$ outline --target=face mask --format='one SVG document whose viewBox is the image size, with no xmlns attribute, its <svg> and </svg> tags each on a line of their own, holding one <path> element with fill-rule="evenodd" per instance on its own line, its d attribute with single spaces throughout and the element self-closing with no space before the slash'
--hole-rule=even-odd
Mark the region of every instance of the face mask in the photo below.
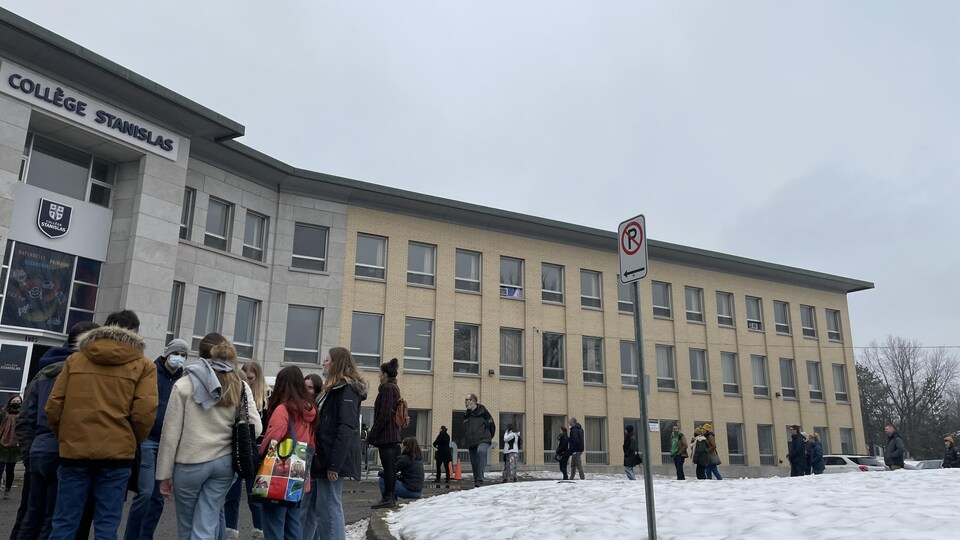
<svg viewBox="0 0 960 540">
<path fill-rule="evenodd" d="M 16 413 L 20 410 L 22 404 L 18 403 L 13 403 L 15 404 L 11 404 L 9 408 L 11 412 Z"/>
<path fill-rule="evenodd" d="M 167 359 L 167 365 L 172 368 L 176 370 L 180 369 L 184 365 L 185 359 L 182 355 L 170 355 Z"/>
</svg>

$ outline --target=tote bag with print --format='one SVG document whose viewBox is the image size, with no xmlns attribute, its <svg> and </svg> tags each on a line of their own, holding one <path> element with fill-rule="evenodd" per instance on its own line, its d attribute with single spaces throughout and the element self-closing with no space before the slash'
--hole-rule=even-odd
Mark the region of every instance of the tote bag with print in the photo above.
<svg viewBox="0 0 960 540">
<path fill-rule="evenodd" d="M 264 504 L 272 504 L 290 507 L 297 507 L 303 499 L 309 479 L 309 469 L 314 451 L 313 446 L 304 441 L 297 441 L 292 419 L 289 419 L 289 437 L 279 441 L 271 439 L 262 457 L 262 461 L 251 491 L 252 498 Z"/>
</svg>

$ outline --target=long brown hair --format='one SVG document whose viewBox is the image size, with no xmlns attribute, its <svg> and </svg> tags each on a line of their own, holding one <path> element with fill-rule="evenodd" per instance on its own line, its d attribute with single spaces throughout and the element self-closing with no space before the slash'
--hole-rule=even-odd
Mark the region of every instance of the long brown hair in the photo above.
<svg viewBox="0 0 960 540">
<path fill-rule="evenodd" d="M 334 347 L 329 350 L 330 364 L 328 369 L 327 378 L 323 386 L 325 392 L 342 382 L 358 382 L 363 380 L 357 369 L 355 362 L 349 350 L 343 347 Z"/>
<path fill-rule="evenodd" d="M 277 375 L 273 391 L 270 397 L 268 411 L 271 416 L 280 405 L 285 405 L 289 415 L 294 422 L 299 422 L 304 419 L 305 411 L 314 408 L 314 401 L 307 391 L 302 372 L 297 366 L 288 366 L 280 370 Z M 315 415 L 311 425 L 311 430 L 315 427 L 319 417 Z"/>
<path fill-rule="evenodd" d="M 251 360 L 243 365 L 242 370 L 245 374 L 253 374 L 254 378 L 254 383 L 250 385 L 257 411 L 262 411 L 266 409 L 267 405 L 267 387 L 264 374 L 262 368 L 258 362 Z"/>
<path fill-rule="evenodd" d="M 414 461 L 422 459 L 421 449 L 417 439 L 411 436 L 404 439 L 401 444 L 401 453 L 409 456 Z"/>
<path fill-rule="evenodd" d="M 214 371 L 221 386 L 221 397 L 216 406 L 221 407 L 235 406 L 240 403 L 240 394 L 243 384 L 236 370 L 237 358 L 237 352 L 233 345 L 221 334 L 214 332 L 206 335 L 200 342 L 198 346 L 198 351 L 201 358 L 223 360 L 234 364 L 234 371 L 230 372 Z"/>
</svg>

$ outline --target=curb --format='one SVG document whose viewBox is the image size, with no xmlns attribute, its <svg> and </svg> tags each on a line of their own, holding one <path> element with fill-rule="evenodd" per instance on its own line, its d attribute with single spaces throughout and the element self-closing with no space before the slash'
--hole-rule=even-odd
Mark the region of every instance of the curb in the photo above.
<svg viewBox="0 0 960 540">
<path fill-rule="evenodd" d="M 391 509 L 382 509 L 374 512 L 370 518 L 365 536 L 367 540 L 397 540 L 390 532 L 385 520 L 387 512 L 394 511 Z"/>
</svg>

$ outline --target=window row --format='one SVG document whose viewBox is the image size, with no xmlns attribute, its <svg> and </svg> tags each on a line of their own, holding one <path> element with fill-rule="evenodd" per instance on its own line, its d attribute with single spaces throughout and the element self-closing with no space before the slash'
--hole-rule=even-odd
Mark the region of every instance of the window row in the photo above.
<svg viewBox="0 0 960 540">
<path fill-rule="evenodd" d="M 672 298 L 672 284 L 663 282 L 652 281 L 652 307 L 654 316 L 660 318 L 673 318 Z M 684 300 L 685 316 L 687 321 L 700 323 L 705 322 L 703 289 L 694 287 L 684 286 Z M 734 297 L 732 293 L 716 290 L 717 325 L 735 328 L 734 305 Z M 746 323 L 749 330 L 764 331 L 763 304 L 761 297 L 745 296 Z M 790 308 L 788 302 L 773 300 L 775 329 L 778 334 L 791 335 Z M 818 334 L 816 322 L 816 308 L 808 305 L 800 305 L 801 332 L 804 337 L 816 338 Z M 842 341 L 840 310 L 825 309 L 828 340 Z M 628 285 L 622 285 L 618 290 L 618 307 L 621 312 L 633 313 L 633 306 Z"/>
<path fill-rule="evenodd" d="M 282 362 L 319 364 L 323 309 L 318 307 L 289 305 L 287 312 L 287 322 Z M 261 308 L 261 300 L 237 296 L 236 313 L 232 340 L 240 358 L 251 359 L 256 358 L 256 344 L 258 339 Z M 197 293 L 191 350 L 196 351 L 201 339 L 210 332 L 224 333 L 223 316 L 226 293 L 200 287 Z M 184 283 L 175 281 L 172 290 L 166 337 L 166 342 L 178 337 L 181 325 L 185 287 Z"/>
<path fill-rule="evenodd" d="M 657 368 L 657 388 L 663 390 L 678 390 L 673 346 L 656 344 L 655 348 Z M 691 390 L 695 392 L 709 392 L 709 366 L 706 349 L 688 348 L 690 367 Z M 720 352 L 723 390 L 723 394 L 741 395 L 740 371 L 737 354 L 730 352 Z M 774 396 L 797 400 L 799 394 L 795 363 L 794 359 L 779 358 L 779 366 L 781 389 Z M 770 397 L 770 384 L 766 356 L 750 355 L 753 395 L 759 397 Z M 816 361 L 806 361 L 806 369 L 809 399 L 819 401 L 825 401 L 821 368 L 821 363 Z M 832 371 L 836 402 L 850 402 L 846 377 L 846 368 L 844 364 L 832 364 Z"/>
</svg>

